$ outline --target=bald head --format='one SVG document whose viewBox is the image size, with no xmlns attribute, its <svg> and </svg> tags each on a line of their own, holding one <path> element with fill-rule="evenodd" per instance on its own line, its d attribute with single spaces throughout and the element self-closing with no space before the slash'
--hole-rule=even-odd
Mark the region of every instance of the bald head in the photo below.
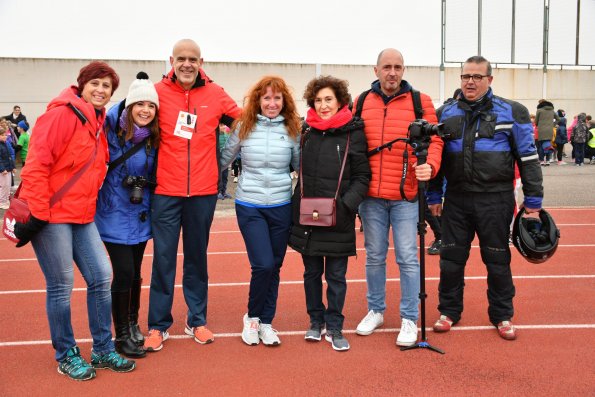
<svg viewBox="0 0 595 397">
<path fill-rule="evenodd" d="M 189 90 L 195 83 L 199 74 L 199 71 L 203 63 L 199 46 L 192 39 L 181 39 L 173 46 L 172 56 L 170 56 L 170 64 L 174 69 L 178 82 L 185 90 Z"/>
<path fill-rule="evenodd" d="M 201 56 L 201 52 L 199 47 L 197 43 L 191 39 L 182 39 L 177 42 L 174 45 L 172 52 L 172 56 L 174 56 L 175 58 L 176 52 L 183 50 L 192 50 L 196 53 L 198 58 L 202 57 Z"/>
<path fill-rule="evenodd" d="M 382 50 L 379 54 L 377 58 L 377 64 L 375 65 L 379 66 L 381 64 L 383 56 L 396 56 L 400 57 L 402 63 L 404 64 L 403 56 L 401 52 L 393 48 L 389 48 Z"/>
</svg>

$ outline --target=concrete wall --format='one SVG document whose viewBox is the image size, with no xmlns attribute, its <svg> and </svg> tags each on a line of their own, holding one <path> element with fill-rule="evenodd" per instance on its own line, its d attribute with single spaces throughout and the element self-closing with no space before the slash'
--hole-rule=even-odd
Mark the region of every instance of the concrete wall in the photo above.
<svg viewBox="0 0 595 397">
<path fill-rule="evenodd" d="M 0 58 L 0 117 L 11 113 L 13 105 L 18 104 L 31 123 L 44 111 L 47 103 L 68 85 L 75 84 L 79 70 L 90 60 Z M 301 97 L 308 81 L 316 75 L 318 68 L 313 64 L 241 63 L 206 62 L 204 68 L 208 75 L 219 84 L 241 105 L 246 91 L 263 75 L 272 74 L 282 76 L 293 89 L 299 110 L 305 115 L 306 106 Z M 595 116 L 595 70 L 549 70 L 547 74 L 547 99 L 553 102 L 555 107 L 565 109 L 569 117 L 582 111 Z M 538 100 L 543 97 L 544 74 L 542 69 L 499 68 L 494 70 L 494 79 L 492 86 L 496 94 L 522 103 L 534 114 Z M 153 81 L 158 81 L 169 69 L 169 65 L 164 61 L 107 60 L 109 64 L 117 71 L 121 79 L 120 87 L 113 96 L 112 103 L 121 100 L 126 96 L 130 84 L 139 70 L 147 72 Z M 350 82 L 350 91 L 354 97 L 369 87 L 375 78 L 372 65 L 320 65 L 320 73 L 343 78 Z M 441 101 L 439 68 L 409 66 L 403 77 L 415 87 L 431 96 L 437 106 Z M 460 84 L 460 67 L 445 69 L 444 97 L 448 98 Z"/>
</svg>

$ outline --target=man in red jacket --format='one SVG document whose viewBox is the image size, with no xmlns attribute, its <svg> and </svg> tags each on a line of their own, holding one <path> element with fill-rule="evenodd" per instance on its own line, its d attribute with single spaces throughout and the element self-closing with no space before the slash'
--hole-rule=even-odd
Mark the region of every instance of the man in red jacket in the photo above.
<svg viewBox="0 0 595 397">
<path fill-rule="evenodd" d="M 409 347 L 417 342 L 417 326 L 420 283 L 420 269 L 417 254 L 416 236 L 418 217 L 417 186 L 419 181 L 426 181 L 435 176 L 439 168 L 443 143 L 438 137 L 433 136 L 428 152 L 427 163 L 417 166 L 417 160 L 410 145 L 400 141 L 393 144 L 391 150 L 382 150 L 369 158 L 372 176 L 367 197 L 360 205 L 359 211 L 364 227 L 366 258 L 366 270 L 368 313 L 357 327 L 356 334 L 368 335 L 383 324 L 386 301 L 386 260 L 389 243 L 389 231 L 392 227 L 395 254 L 400 273 L 401 300 L 400 305 L 401 328 L 395 344 Z M 412 86 L 402 78 L 405 71 L 403 56 L 398 50 L 388 48 L 381 52 L 374 70 L 377 77 L 363 103 L 361 115 L 365 123 L 364 129 L 370 151 L 398 138 L 407 139 L 409 124 L 417 118 L 414 107 L 421 107 L 423 118 L 434 124 L 437 120 L 431 97 L 419 92 L 419 106 L 414 106 Z"/>
<path fill-rule="evenodd" d="M 157 170 L 157 185 L 152 203 L 152 224 L 154 240 L 154 257 L 150 292 L 148 326 L 149 334 L 145 341 L 145 350 L 150 351 L 162 350 L 164 340 L 169 336 L 167 331 L 174 321 L 171 312 L 173 302 L 178 242 L 183 228 L 183 291 L 188 310 L 185 332 L 193 337 L 196 342 L 203 344 L 214 342 L 213 333 L 206 328 L 208 278 L 207 267 L 207 252 L 208 238 L 217 200 L 219 172 L 217 156 L 217 128 L 220 122 L 229 126 L 241 112 L 234 100 L 226 94 L 222 88 L 211 81 L 201 68 L 203 63 L 199 46 L 191 39 L 182 39 L 175 44 L 170 59 L 172 70 L 156 86 L 160 104 L 159 113 L 160 141 Z"/>
</svg>

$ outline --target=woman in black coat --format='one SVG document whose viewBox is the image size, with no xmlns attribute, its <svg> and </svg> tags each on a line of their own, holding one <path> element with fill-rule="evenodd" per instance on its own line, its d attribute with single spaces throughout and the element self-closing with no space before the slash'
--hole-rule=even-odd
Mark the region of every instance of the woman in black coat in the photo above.
<svg viewBox="0 0 595 397">
<path fill-rule="evenodd" d="M 348 257 L 356 255 L 355 219 L 357 208 L 366 195 L 371 175 L 367 157 L 367 144 L 363 129 L 363 122 L 359 119 L 353 119 L 348 106 L 350 99 L 346 81 L 329 76 L 321 76 L 309 82 L 303 96 L 310 108 L 307 114 L 302 141 L 302 156 L 299 181 L 292 197 L 293 211 L 293 223 L 289 244 L 295 250 L 302 254 L 305 269 L 304 282 L 307 310 L 311 321 L 310 329 L 306 332 L 305 339 L 311 341 L 320 341 L 326 329 L 325 339 L 332 344 L 333 349 L 340 351 L 349 349 L 349 344 L 342 332 L 344 318 L 342 311 L 346 294 L 346 276 Z M 339 183 L 339 176 L 349 138 L 349 146 L 336 204 L 336 225 L 330 227 L 300 225 L 301 186 L 303 182 L 303 197 L 334 197 Z M 327 308 L 323 302 L 322 273 L 327 281 Z"/>
</svg>

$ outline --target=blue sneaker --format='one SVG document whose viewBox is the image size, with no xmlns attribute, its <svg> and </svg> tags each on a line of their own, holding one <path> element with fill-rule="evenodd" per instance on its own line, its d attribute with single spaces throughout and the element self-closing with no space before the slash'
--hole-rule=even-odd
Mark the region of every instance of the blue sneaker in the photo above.
<svg viewBox="0 0 595 397">
<path fill-rule="evenodd" d="M 69 376 L 72 380 L 82 381 L 89 380 L 95 377 L 96 373 L 94 368 L 80 356 L 80 349 L 76 346 L 68 350 L 66 358 L 60 361 L 57 369 L 58 373 Z"/>
<path fill-rule="evenodd" d="M 92 351 L 91 354 L 91 365 L 96 369 L 109 369 L 115 372 L 129 372 L 135 369 L 135 361 L 127 359 L 121 356 L 115 351 L 114 351 L 100 355 Z"/>
</svg>

